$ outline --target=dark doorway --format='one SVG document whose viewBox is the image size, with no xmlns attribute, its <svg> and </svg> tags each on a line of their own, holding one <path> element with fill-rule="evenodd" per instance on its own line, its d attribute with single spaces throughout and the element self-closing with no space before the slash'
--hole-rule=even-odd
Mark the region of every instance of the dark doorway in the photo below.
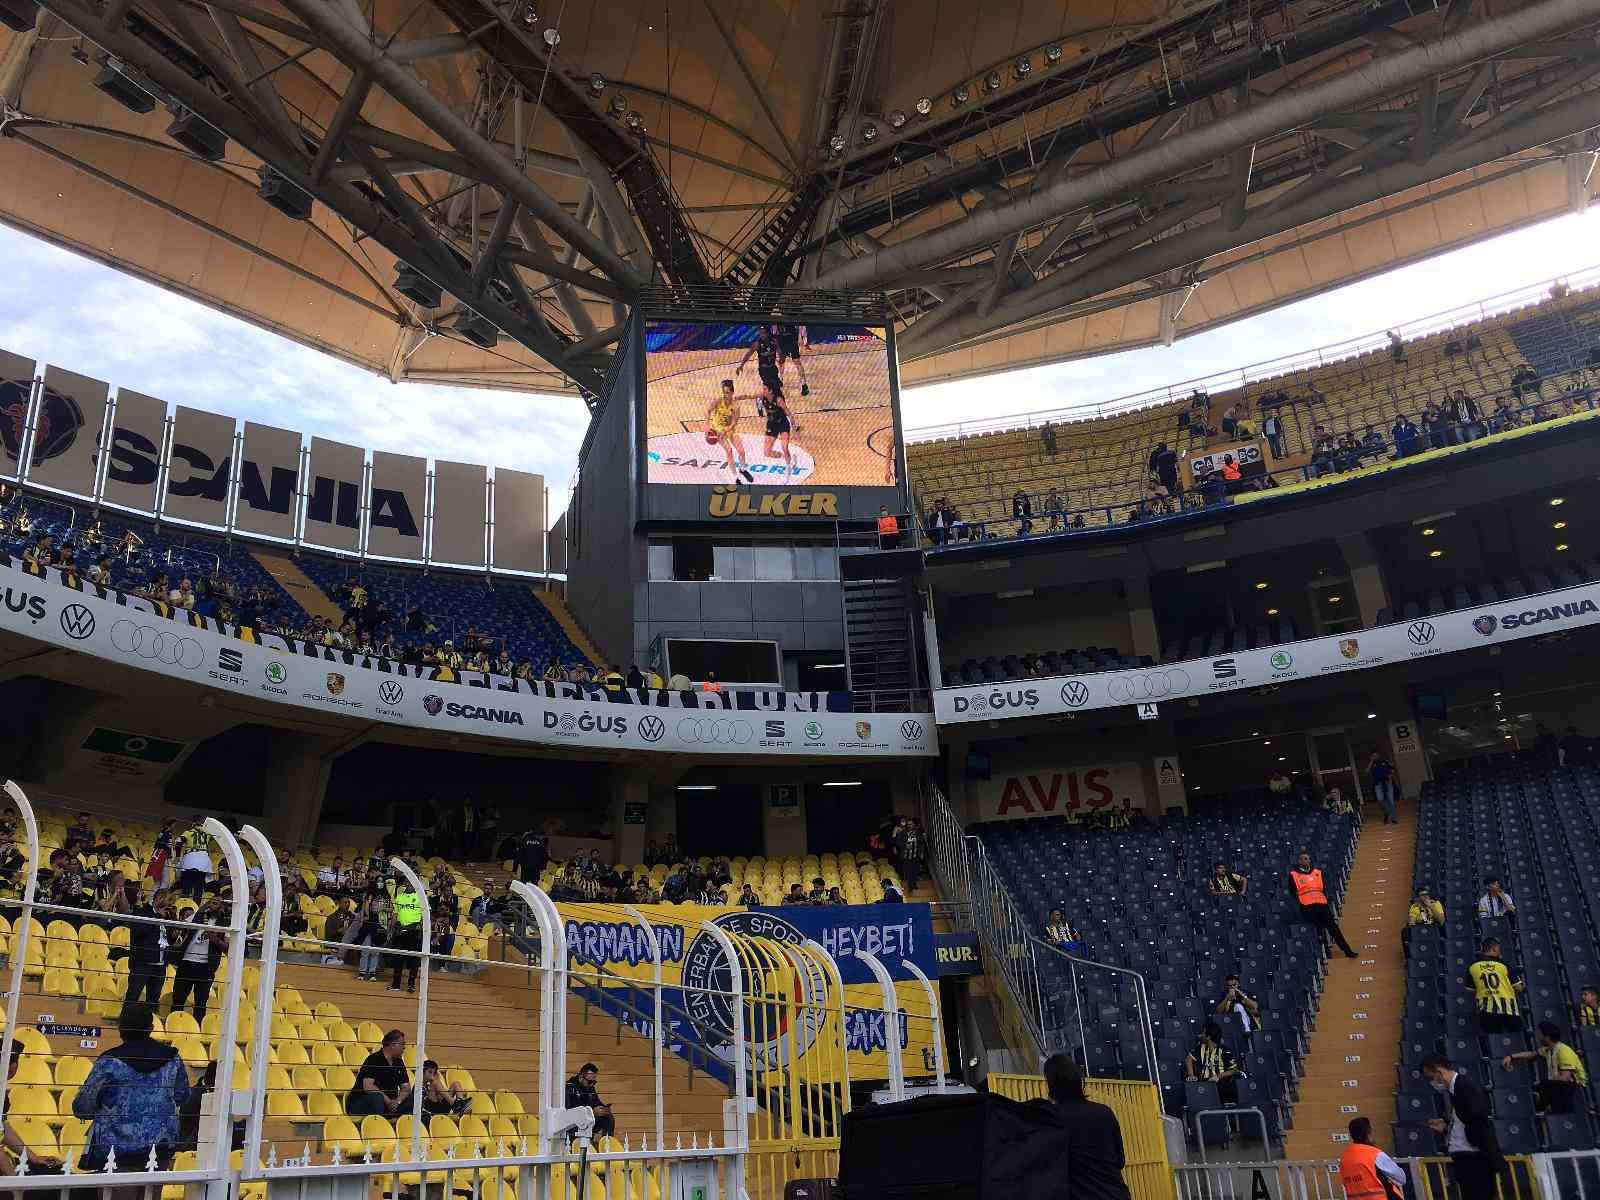
<svg viewBox="0 0 1600 1200">
<path fill-rule="evenodd" d="M 863 851 L 867 849 L 869 839 L 893 810 L 889 782 L 880 780 L 865 780 L 842 787 L 814 781 L 805 785 L 808 851 L 813 854 Z"/>
<path fill-rule="evenodd" d="M 749 856 L 762 854 L 764 845 L 760 786 L 698 785 L 689 784 L 679 788 L 676 794 L 678 843 L 682 852 L 691 857 L 718 855 Z"/>
</svg>

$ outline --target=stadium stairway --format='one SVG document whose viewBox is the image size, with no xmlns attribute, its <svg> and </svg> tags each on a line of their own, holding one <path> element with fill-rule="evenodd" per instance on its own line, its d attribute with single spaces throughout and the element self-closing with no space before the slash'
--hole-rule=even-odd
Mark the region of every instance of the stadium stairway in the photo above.
<svg viewBox="0 0 1600 1200">
<path fill-rule="evenodd" d="M 291 558 L 251 547 L 250 554 L 308 615 L 322 617 L 331 622 L 336 629 L 344 616 L 335 603 L 308 577 Z"/>
<path fill-rule="evenodd" d="M 574 646 L 592 663 L 599 666 L 607 661 L 579 623 L 560 595 L 549 589 L 534 589 L 534 595 L 543 604 Z M 542 664 L 534 664 L 542 669 Z"/>
<path fill-rule="evenodd" d="M 1340 912 L 1340 925 L 1347 938 L 1363 953 L 1354 961 L 1336 952 L 1329 962 L 1293 1114 L 1294 1125 L 1286 1136 L 1285 1157 L 1293 1161 L 1326 1160 L 1339 1155 L 1349 1119 L 1358 1114 L 1371 1118 L 1375 1130 L 1387 1130 L 1395 1118 L 1398 1049 L 1403 1020 L 1406 974 L 1400 937 L 1409 909 L 1410 870 L 1417 832 L 1416 805 L 1402 801 L 1398 825 L 1384 825 L 1376 805 L 1369 805 Z"/>
</svg>

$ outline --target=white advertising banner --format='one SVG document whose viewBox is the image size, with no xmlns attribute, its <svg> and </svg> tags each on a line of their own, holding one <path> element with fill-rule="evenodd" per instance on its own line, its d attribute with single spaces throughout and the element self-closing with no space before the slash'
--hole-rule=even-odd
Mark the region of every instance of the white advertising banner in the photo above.
<svg viewBox="0 0 1600 1200">
<path fill-rule="evenodd" d="M 939 689 L 934 692 L 935 711 L 940 725 L 1110 709 L 1259 687 L 1367 669 L 1553 633 L 1569 628 L 1600 623 L 1600 584 L 1589 584 L 1346 634 L 1338 634 L 1248 651 L 1139 669 Z"/>
<path fill-rule="evenodd" d="M 372 455 L 372 477 L 367 554 L 420 561 L 424 558 L 422 527 L 426 510 L 427 462 L 425 458 L 375 451 Z"/>
<path fill-rule="evenodd" d="M 98 458 L 98 440 L 103 429 L 109 384 L 48 365 L 44 373 L 44 385 L 33 415 L 33 446 L 27 478 L 34 483 L 83 496 L 93 496 Z"/>
<path fill-rule="evenodd" d="M 281 539 L 293 539 L 298 508 L 301 436 L 298 432 L 246 422 L 243 441 L 243 460 L 238 469 L 238 500 L 235 511 L 235 528 Z"/>
<path fill-rule="evenodd" d="M 227 500 L 236 429 L 236 418 L 180 406 L 176 410 L 163 513 L 176 519 L 223 527 L 227 525 Z"/>
<path fill-rule="evenodd" d="M 152 513 L 156 510 L 160 461 L 167 407 L 164 401 L 127 389 L 119 389 L 114 401 L 108 463 L 102 486 L 101 500 L 141 512 Z"/>
<path fill-rule="evenodd" d="M 309 476 L 306 485 L 306 501 L 303 540 L 314 545 L 356 553 L 360 547 L 361 521 L 361 501 L 365 456 L 363 448 L 314 437 L 310 445 Z"/>
<path fill-rule="evenodd" d="M 1114 810 L 1147 808 L 1143 771 L 1137 763 L 1121 762 L 1098 765 L 1025 767 L 1009 771 L 996 770 L 988 781 L 969 781 L 968 790 L 973 802 L 974 821 L 1033 819 L 1038 817 L 1075 815 L 1083 818 Z"/>
<path fill-rule="evenodd" d="M 0 556 L 0 630 L 125 666 L 262 701 L 383 723 L 569 749 L 639 751 L 737 757 L 932 757 L 938 750 L 929 714 L 833 712 L 795 707 L 825 699 L 818 693 L 750 692 L 720 695 L 625 690 L 616 700 L 568 698 L 562 692 L 583 694 L 580 688 L 402 665 L 245 630 L 160 603 L 82 583 L 72 586 L 53 568 L 44 576 L 24 571 L 8 555 Z"/>
<path fill-rule="evenodd" d="M 486 470 L 484 466 L 441 461 L 435 462 L 434 502 L 430 559 L 436 562 L 480 567 L 485 564 L 486 506 Z"/>
<path fill-rule="evenodd" d="M 497 467 L 493 486 L 494 504 L 493 565 L 499 569 L 538 572 L 545 570 L 545 486 L 543 476 Z"/>
<path fill-rule="evenodd" d="M 0 477 L 15 478 L 19 475 L 19 463 L 32 393 L 34 372 L 36 367 L 35 361 L 0 349 L 0 447 L 3 451 L 3 457 L 0 461 Z"/>
</svg>

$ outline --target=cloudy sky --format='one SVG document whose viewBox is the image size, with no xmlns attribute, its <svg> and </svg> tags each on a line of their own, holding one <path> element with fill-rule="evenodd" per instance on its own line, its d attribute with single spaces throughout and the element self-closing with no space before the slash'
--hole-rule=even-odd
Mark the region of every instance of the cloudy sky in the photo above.
<svg viewBox="0 0 1600 1200">
<path fill-rule="evenodd" d="M 551 484 L 552 510 L 562 509 L 587 417 L 576 397 L 517 394 L 410 384 L 397 385 L 273 334 L 0 225 L 0 261 L 7 263 L 8 286 L 0 290 L 0 347 L 176 402 L 378 449 L 541 472 Z M 907 429 L 959 421 L 978 411 L 991 418 L 1098 403 L 1292 352 L 1365 335 L 1463 303 L 1537 283 L 1593 265 L 1589 248 L 1600 242 L 1600 209 L 1581 216 L 1567 216 L 1179 342 L 1173 348 L 1154 348 L 908 391 L 903 398 Z"/>
</svg>

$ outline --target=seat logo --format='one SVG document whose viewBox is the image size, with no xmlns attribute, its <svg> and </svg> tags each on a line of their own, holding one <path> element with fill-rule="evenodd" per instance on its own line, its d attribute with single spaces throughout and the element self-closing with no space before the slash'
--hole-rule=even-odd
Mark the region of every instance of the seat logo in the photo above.
<svg viewBox="0 0 1600 1200">
<path fill-rule="evenodd" d="M 1062 700 L 1068 707 L 1077 708 L 1086 704 L 1089 698 L 1089 690 L 1086 684 L 1079 680 L 1070 680 L 1062 686 L 1060 693 Z"/>
<path fill-rule="evenodd" d="M 82 604 L 74 603 L 63 608 L 59 618 L 60 626 L 66 635 L 75 640 L 84 640 L 92 635 L 96 627 L 96 621 L 92 612 Z"/>
<path fill-rule="evenodd" d="M 147 660 L 192 671 L 201 667 L 205 660 L 205 651 L 200 642 L 192 638 L 182 637 L 171 629 L 139 625 L 129 620 L 122 620 L 113 625 L 110 635 L 113 646 L 123 654 L 136 655 Z"/>
<path fill-rule="evenodd" d="M 665 722 L 658 716 L 650 715 L 642 719 L 639 724 L 640 735 L 648 742 L 654 743 L 660 741 L 665 734 L 666 730 Z"/>
<path fill-rule="evenodd" d="M 402 687 L 398 682 L 391 680 L 384 680 L 379 687 L 379 698 L 384 704 L 392 706 L 398 704 L 403 700 L 404 692 Z"/>
<path fill-rule="evenodd" d="M 1436 633 L 1435 627 L 1429 622 L 1424 620 L 1419 620 L 1410 625 L 1407 632 L 1408 638 L 1413 645 L 1419 646 L 1426 646 L 1434 640 Z"/>
</svg>

